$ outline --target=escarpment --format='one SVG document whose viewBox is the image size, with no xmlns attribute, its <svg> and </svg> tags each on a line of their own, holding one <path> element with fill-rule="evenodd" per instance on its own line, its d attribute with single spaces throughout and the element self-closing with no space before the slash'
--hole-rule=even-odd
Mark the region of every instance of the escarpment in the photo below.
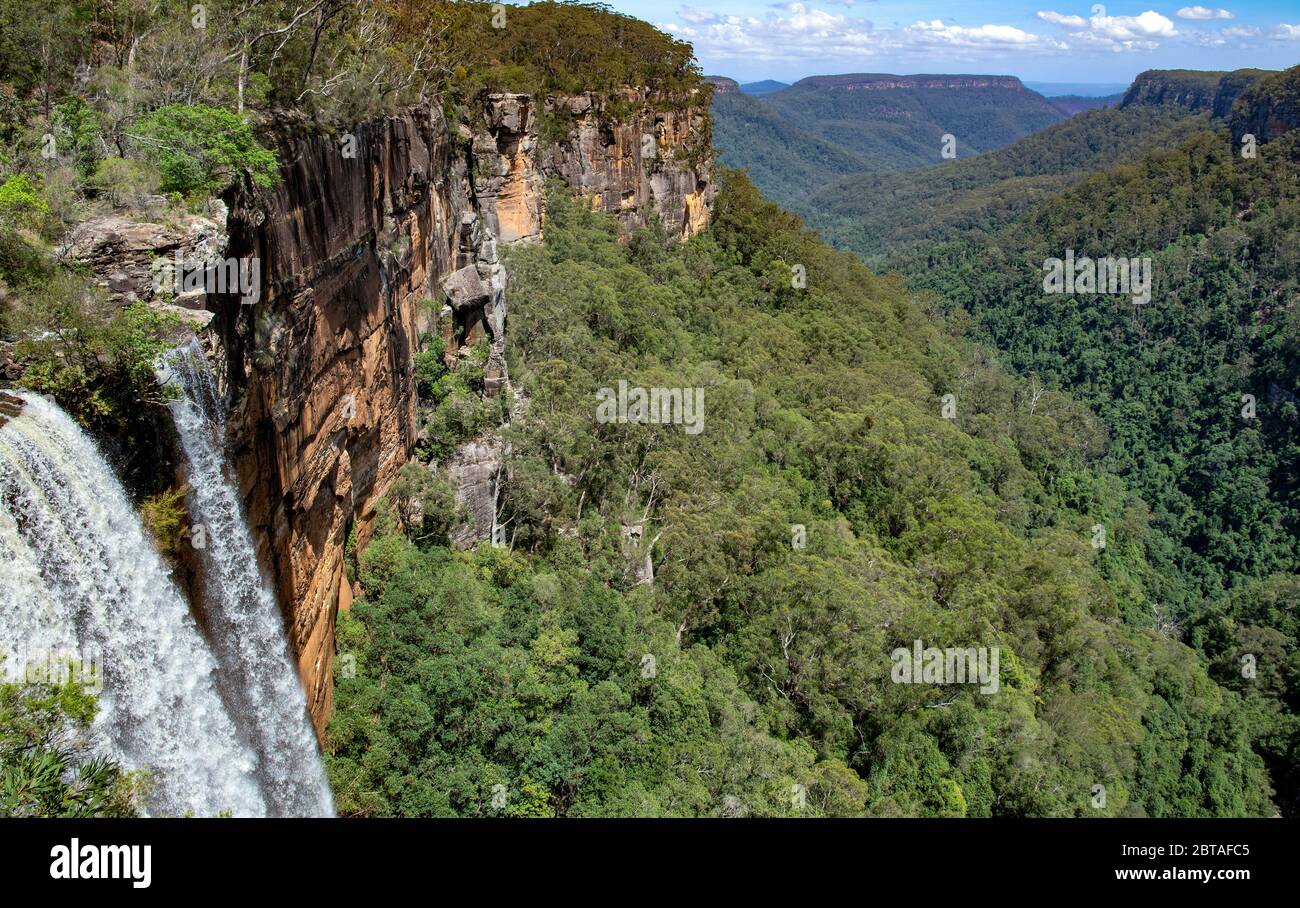
<svg viewBox="0 0 1300 908">
<path fill-rule="evenodd" d="M 894 89 L 980 89 L 995 88 L 1026 91 L 1019 78 L 1012 76 L 980 75 L 905 75 L 853 73 L 839 75 L 806 77 L 794 83 L 794 88 L 845 91 L 876 91 Z"/>
<path fill-rule="evenodd" d="M 378 503 L 414 449 L 418 431 L 414 358 L 425 339 L 441 332 L 449 355 L 485 335 L 492 349 L 486 372 L 489 394 L 505 381 L 506 279 L 496 243 L 539 239 L 545 230 L 544 186 L 550 176 L 566 180 L 595 207 L 618 214 L 628 228 L 656 219 L 676 236 L 688 237 L 707 225 L 712 198 L 707 110 L 666 106 L 646 90 L 621 92 L 615 118 L 612 103 L 587 95 L 536 100 L 526 95 L 491 95 L 479 120 L 449 125 L 436 110 L 419 109 L 361 125 L 340 137 L 282 125 L 274 135 L 283 180 L 272 190 L 230 196 L 228 256 L 260 258 L 263 290 L 251 306 L 231 297 L 210 303 L 217 311 L 206 340 L 232 403 L 228 449 L 255 537 L 279 598 L 314 722 L 321 729 L 331 710 L 335 617 L 352 596 L 345 555 L 370 540 Z M 474 481 L 470 495 L 495 495 L 490 482 Z"/>
<path fill-rule="evenodd" d="M 541 236 L 542 219 L 542 187 L 548 177 L 558 177 L 583 195 L 592 207 L 616 214 L 628 229 L 642 225 L 650 211 L 669 233 L 686 239 L 706 226 L 714 189 L 711 178 L 711 123 L 703 95 L 699 104 L 672 105 L 645 89 L 625 88 L 606 99 L 593 93 L 548 97 L 542 103 L 525 94 L 494 95 L 487 112 L 487 128 L 472 139 L 475 167 L 471 175 L 472 189 L 484 208 L 486 222 L 496 237 L 505 242 Z"/>
<path fill-rule="evenodd" d="M 1207 111 L 1217 118 L 1227 116 L 1237 99 L 1254 84 L 1271 73 L 1265 70 L 1243 69 L 1229 72 L 1170 70 L 1149 70 L 1139 74 L 1123 97 L 1120 106 L 1174 106 L 1183 107 L 1195 112 Z"/>
<path fill-rule="evenodd" d="M 1257 82 L 1240 96 L 1231 112 L 1229 123 L 1235 138 L 1239 141 L 1245 135 L 1253 135 L 1260 141 L 1269 141 L 1280 137 L 1300 126 L 1300 67 L 1294 67 Z"/>
</svg>

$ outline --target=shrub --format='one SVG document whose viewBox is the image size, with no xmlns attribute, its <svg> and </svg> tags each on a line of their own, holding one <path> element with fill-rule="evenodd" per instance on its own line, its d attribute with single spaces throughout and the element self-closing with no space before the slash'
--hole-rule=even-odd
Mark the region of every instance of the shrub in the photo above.
<svg viewBox="0 0 1300 908">
<path fill-rule="evenodd" d="M 274 153 L 258 144 L 247 121 L 232 112 L 203 105 L 170 104 L 154 111 L 139 120 L 131 136 L 143 156 L 156 164 L 161 176 L 160 189 L 164 192 L 176 192 L 186 196 L 218 194 L 245 173 L 257 187 L 269 188 L 278 181 L 278 161 Z"/>
<path fill-rule="evenodd" d="M 147 529 L 153 537 L 160 552 L 170 557 L 176 555 L 189 515 L 185 500 L 189 487 L 182 485 L 161 492 L 145 499 L 140 506 L 141 517 Z"/>
<path fill-rule="evenodd" d="M 24 227 L 35 228 L 40 226 L 49 213 L 49 206 L 41 196 L 38 188 L 26 174 L 15 174 L 0 184 L 0 227 L 20 228 Z"/>
<path fill-rule="evenodd" d="M 94 756 L 84 742 L 98 707 L 96 698 L 76 679 L 61 683 L 0 683 L 0 817 L 134 817 L 142 794 L 142 778 L 127 772 L 113 760 Z"/>
<path fill-rule="evenodd" d="M 127 205 L 141 206 L 149 196 L 157 192 L 159 185 L 159 174 L 143 162 L 113 157 L 100 161 L 87 182 L 92 191 L 105 197 L 115 206 Z"/>
</svg>

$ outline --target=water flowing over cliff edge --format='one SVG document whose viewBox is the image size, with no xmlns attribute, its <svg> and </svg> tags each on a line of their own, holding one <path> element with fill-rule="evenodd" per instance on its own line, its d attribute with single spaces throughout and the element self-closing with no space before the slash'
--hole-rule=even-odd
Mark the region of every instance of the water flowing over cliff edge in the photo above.
<svg viewBox="0 0 1300 908">
<path fill-rule="evenodd" d="M 240 738 L 234 720 L 219 692 L 217 664 L 169 573 L 147 537 L 121 485 L 90 439 L 59 408 L 36 395 L 21 393 L 22 411 L 0 426 L 0 647 L 10 661 L 9 672 L 46 657 L 74 659 L 98 667 L 103 686 L 92 746 L 131 767 L 151 769 L 148 812 L 166 815 L 232 813 L 237 816 L 263 816 L 269 809 L 256 774 L 257 756 Z"/>
<path fill-rule="evenodd" d="M 258 756 L 257 774 L 266 792 L 268 804 L 273 815 L 318 816 L 333 815 L 329 789 L 306 708 L 306 700 L 287 647 L 282 614 L 268 585 L 264 582 L 237 492 L 224 473 L 225 408 L 199 345 L 193 342 L 169 355 L 160 369 L 160 380 L 180 393 L 170 406 L 186 461 L 191 521 L 201 531 L 201 547 L 191 531 L 203 577 L 198 600 L 220 670 L 218 678 L 240 728 Z"/>
</svg>

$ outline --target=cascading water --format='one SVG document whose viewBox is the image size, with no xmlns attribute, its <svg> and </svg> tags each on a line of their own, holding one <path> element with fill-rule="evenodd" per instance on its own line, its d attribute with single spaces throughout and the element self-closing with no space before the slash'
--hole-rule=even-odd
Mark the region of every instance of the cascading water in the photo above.
<svg viewBox="0 0 1300 908">
<path fill-rule="evenodd" d="M 146 812 L 165 815 L 230 813 L 239 816 L 265 816 L 267 808 L 255 770 L 257 757 L 241 740 L 217 688 L 216 665 L 184 600 L 147 537 L 122 487 L 92 442 L 61 409 L 39 396 L 21 392 L 22 410 L 0 426 L 0 651 L 19 662 L 38 653 L 66 653 L 98 665 L 103 687 L 92 733 L 95 749 L 151 774 Z"/>
<path fill-rule="evenodd" d="M 280 610 L 260 571 L 254 546 L 236 490 L 224 473 L 224 407 L 201 349 L 196 342 L 170 353 L 160 367 L 160 379 L 180 392 L 170 406 L 189 468 L 189 502 L 193 524 L 203 527 L 202 559 L 206 581 L 206 621 L 223 677 L 227 679 L 226 694 L 235 705 L 236 716 L 260 757 L 257 771 L 273 814 L 289 816 L 333 815 L 332 799 L 307 713 L 305 696 L 289 653 Z"/>
</svg>

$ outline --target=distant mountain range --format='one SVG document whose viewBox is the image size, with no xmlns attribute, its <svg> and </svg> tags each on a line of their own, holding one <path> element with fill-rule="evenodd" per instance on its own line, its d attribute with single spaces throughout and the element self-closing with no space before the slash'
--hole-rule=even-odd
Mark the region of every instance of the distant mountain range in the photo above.
<svg viewBox="0 0 1300 908">
<path fill-rule="evenodd" d="M 745 169 L 765 195 L 798 212 L 805 213 L 807 198 L 837 179 L 861 173 L 905 170 L 942 162 L 945 151 L 964 157 L 999 148 L 1069 117 L 1070 109 L 1026 88 L 1015 76 L 975 74 L 950 75 L 857 73 L 808 77 L 786 87 L 772 81 L 744 86 L 726 77 L 706 77 L 714 86 L 714 133 L 722 164 Z M 750 92 L 751 85 L 760 86 L 760 93 Z"/>
<path fill-rule="evenodd" d="M 790 87 L 790 84 L 768 79 L 756 82 L 747 83 L 740 85 L 740 90 L 745 93 L 754 95 L 765 94 L 784 89 Z"/>
<path fill-rule="evenodd" d="M 1122 97 L 1130 83 L 1094 83 L 1038 82 L 1029 81 L 1023 83 L 1025 87 L 1051 99 L 1071 98 L 1092 99 L 1108 99 L 1112 97 Z M 791 87 L 791 83 L 769 79 L 759 81 L 737 84 L 736 90 L 746 94 L 760 95 L 782 90 Z M 712 80 L 735 81 L 714 76 L 708 78 Z"/>
<path fill-rule="evenodd" d="M 1054 96 L 1047 98 L 1055 107 L 1067 116 L 1073 116 L 1083 111 L 1117 106 L 1122 100 L 1125 95 L 1122 92 L 1102 97 L 1075 95 Z"/>
<path fill-rule="evenodd" d="M 1090 83 L 1068 82 L 1047 82 L 1025 81 L 1026 87 L 1043 95 L 1050 98 L 1057 98 L 1067 96 L 1090 97 L 1103 97 L 1118 94 L 1122 95 L 1131 83 Z"/>
<path fill-rule="evenodd" d="M 1120 98 L 1079 98 L 1109 109 L 1089 109 L 992 152 L 932 166 L 887 172 L 863 171 L 846 175 L 839 170 L 816 189 L 789 202 L 830 244 L 858 252 L 873 268 L 888 268 L 912 250 L 962 232 L 994 231 L 1043 197 L 1064 190 L 1089 174 L 1127 161 L 1154 148 L 1174 147 L 1205 128 L 1210 119 L 1226 117 L 1239 99 L 1249 100 L 1249 90 L 1268 74 L 1264 71 L 1202 72 L 1152 70 L 1141 74 Z M 1259 134 L 1277 133 L 1277 120 L 1288 120 L 1290 115 L 1269 110 L 1253 113 Z M 800 186 L 811 185 L 811 176 L 800 175 Z M 1065 98 L 1051 98 L 1059 105 Z"/>
</svg>

